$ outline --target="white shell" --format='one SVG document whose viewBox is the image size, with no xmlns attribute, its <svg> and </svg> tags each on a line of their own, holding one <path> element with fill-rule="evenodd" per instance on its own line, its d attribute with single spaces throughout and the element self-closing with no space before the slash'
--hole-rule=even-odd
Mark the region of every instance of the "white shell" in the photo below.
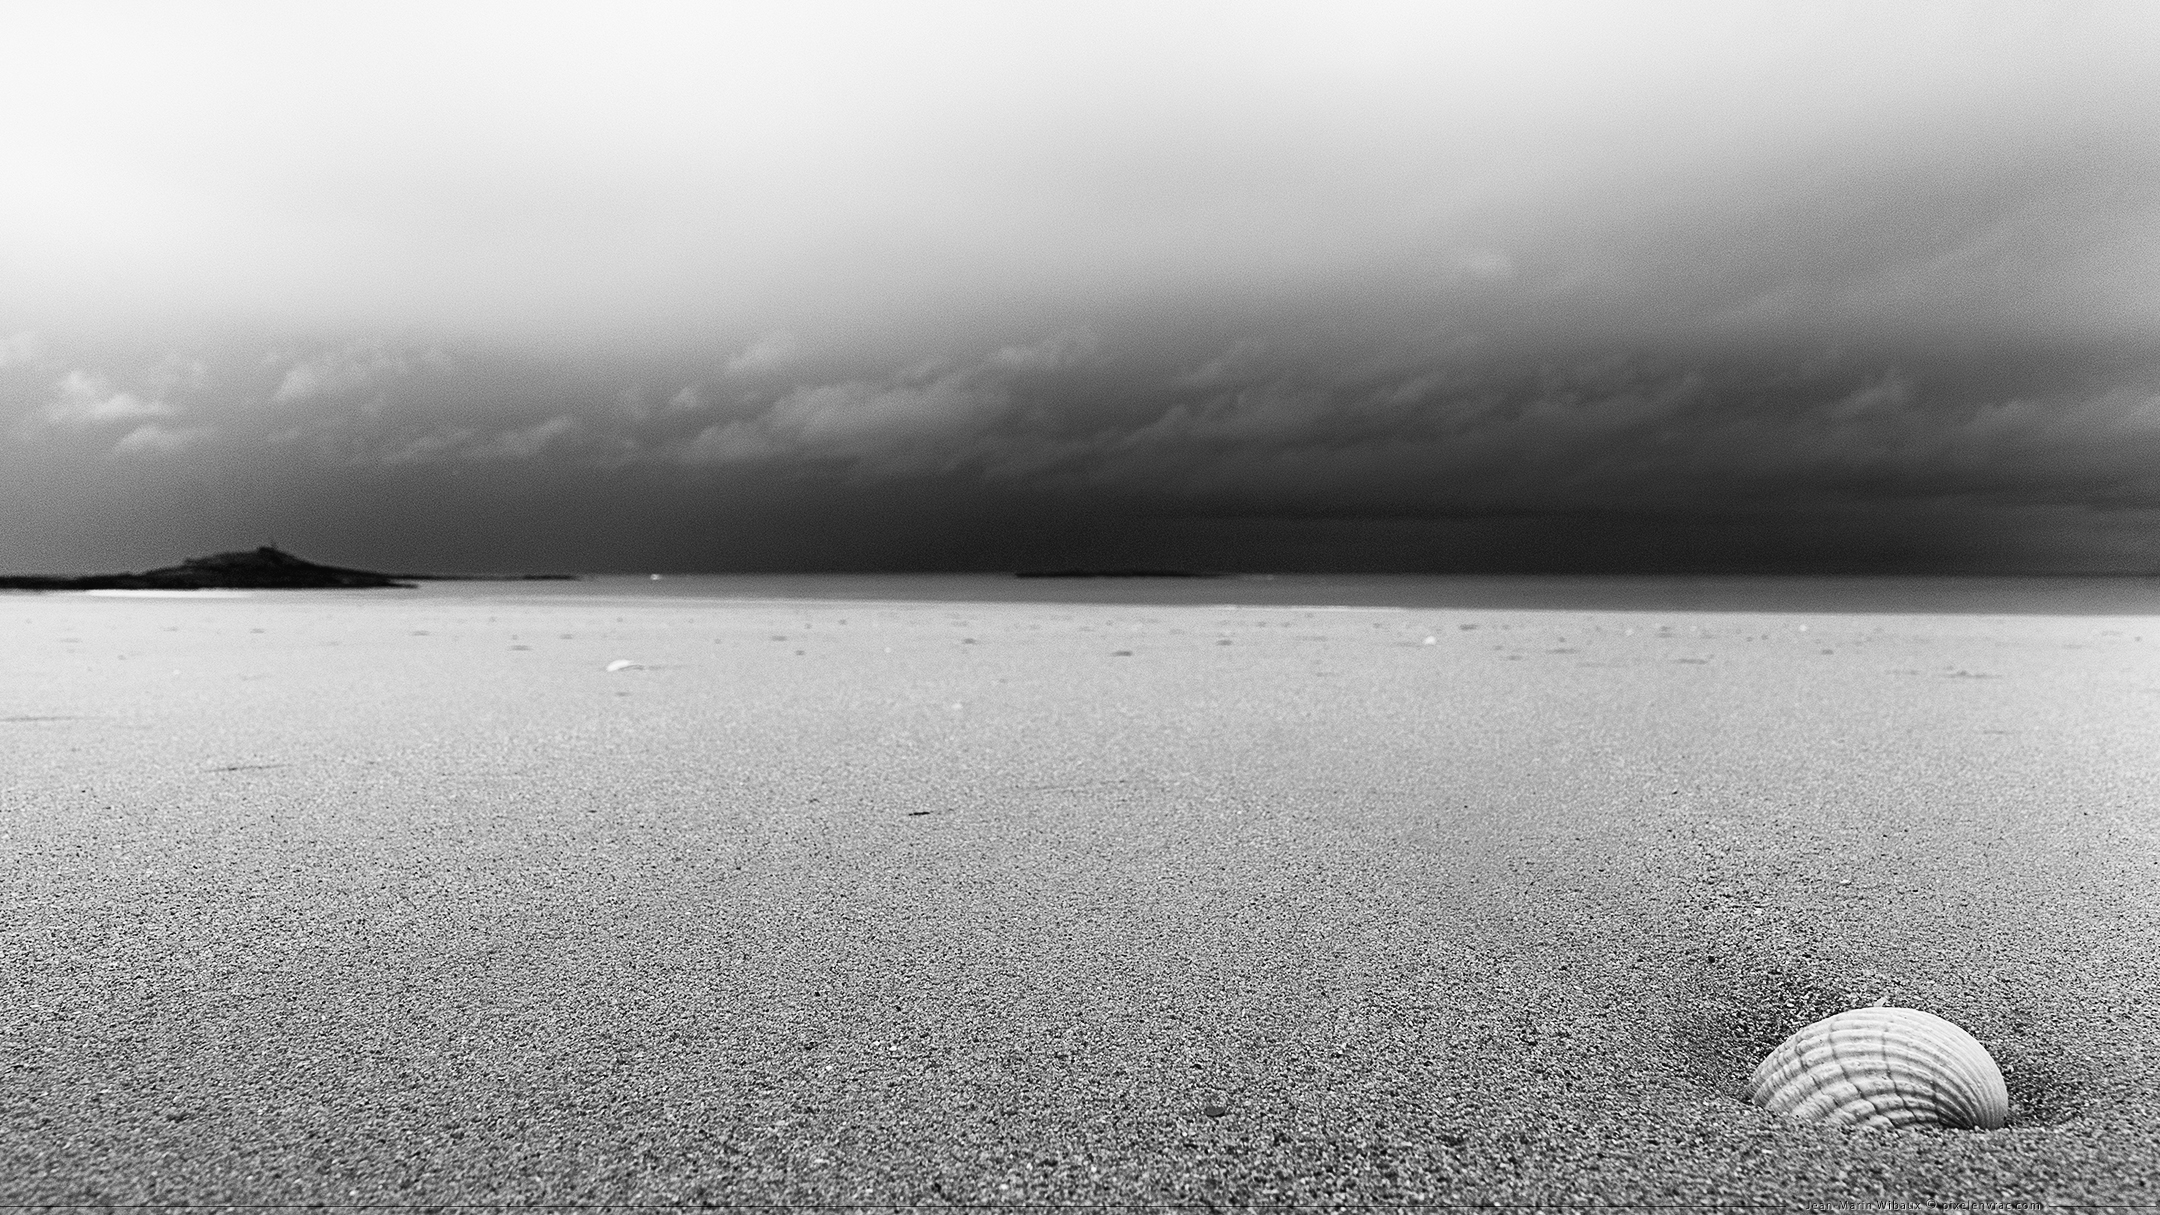
<svg viewBox="0 0 2160 1215">
<path fill-rule="evenodd" d="M 1903 1008 L 1866 1008 L 1841 1013 L 1802 1028 L 1764 1058 L 1751 1075 L 1747 1096 L 1752 1103 L 1804 1120 L 1881 1129 L 1929 1123 L 1962 1128 L 1998 1129 L 2007 1121 L 2008 1093 L 1998 1066 L 1979 1041 L 1955 1024 L 1929 1013 Z"/>
</svg>

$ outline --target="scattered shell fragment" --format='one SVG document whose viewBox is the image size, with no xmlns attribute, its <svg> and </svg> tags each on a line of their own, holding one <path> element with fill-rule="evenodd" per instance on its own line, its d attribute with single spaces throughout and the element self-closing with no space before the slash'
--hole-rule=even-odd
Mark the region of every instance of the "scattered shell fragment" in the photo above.
<svg viewBox="0 0 2160 1215">
<path fill-rule="evenodd" d="M 2007 1121 L 2008 1093 L 1999 1068 L 1979 1040 L 1946 1019 L 1913 1009 L 1877 1007 L 1842 1012 L 1802 1028 L 1764 1058 L 1752 1073 L 1746 1094 L 1752 1103 L 1804 1120 L 1867 1128 L 1890 1128 L 1932 1123 L 1957 1128 L 1998 1129 Z"/>
<path fill-rule="evenodd" d="M 606 671 L 612 673 L 634 668 L 640 664 L 628 659 L 616 659 L 607 664 Z"/>
</svg>

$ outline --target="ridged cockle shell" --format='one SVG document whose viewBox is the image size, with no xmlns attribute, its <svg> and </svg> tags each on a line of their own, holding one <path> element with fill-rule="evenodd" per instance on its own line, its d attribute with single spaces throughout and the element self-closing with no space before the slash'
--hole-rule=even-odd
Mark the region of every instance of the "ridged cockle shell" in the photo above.
<svg viewBox="0 0 2160 1215">
<path fill-rule="evenodd" d="M 2009 1097 L 1999 1068 L 1980 1042 L 1955 1024 L 1928 1013 L 1906 1008 L 1866 1008 L 1840 1013 L 1800 1029 L 1760 1062 L 1749 1079 L 1749 1101 L 1800 1119 L 1861 1127 L 1897 1127 L 1930 1123 L 1962 1128 L 1998 1129 L 2006 1122 Z"/>
</svg>

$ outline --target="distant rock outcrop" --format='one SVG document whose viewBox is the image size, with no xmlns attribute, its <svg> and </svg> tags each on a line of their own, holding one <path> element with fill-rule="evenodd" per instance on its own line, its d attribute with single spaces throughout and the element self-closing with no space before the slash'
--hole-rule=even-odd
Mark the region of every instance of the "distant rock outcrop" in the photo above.
<svg viewBox="0 0 2160 1215">
<path fill-rule="evenodd" d="M 1089 578 L 1162 579 L 1196 579 L 1215 578 L 1223 576 L 1217 572 L 1159 569 L 1062 569 L 1058 570 L 1025 570 L 1016 572 L 1015 577 L 1026 579 L 1085 579 Z"/>
<path fill-rule="evenodd" d="M 0 589 L 29 590 L 96 590 L 299 589 L 409 587 L 414 585 L 394 575 L 315 564 L 267 545 L 249 551 L 228 552 L 189 559 L 178 565 L 136 573 L 75 576 L 0 576 Z"/>
</svg>

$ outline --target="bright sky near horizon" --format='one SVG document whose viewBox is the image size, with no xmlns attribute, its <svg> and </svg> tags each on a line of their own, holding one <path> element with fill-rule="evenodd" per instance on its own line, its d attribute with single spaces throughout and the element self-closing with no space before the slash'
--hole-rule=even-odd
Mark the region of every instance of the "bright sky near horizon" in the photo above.
<svg viewBox="0 0 2160 1215">
<path fill-rule="evenodd" d="M 24 4 L 8 11 L 0 101 L 0 570 L 131 569 L 271 539 L 318 561 L 482 569 L 979 568 L 1088 563 L 1270 568 L 1603 568 L 2160 569 L 2160 6 L 2125 4 L 1412 3 Z"/>
</svg>

